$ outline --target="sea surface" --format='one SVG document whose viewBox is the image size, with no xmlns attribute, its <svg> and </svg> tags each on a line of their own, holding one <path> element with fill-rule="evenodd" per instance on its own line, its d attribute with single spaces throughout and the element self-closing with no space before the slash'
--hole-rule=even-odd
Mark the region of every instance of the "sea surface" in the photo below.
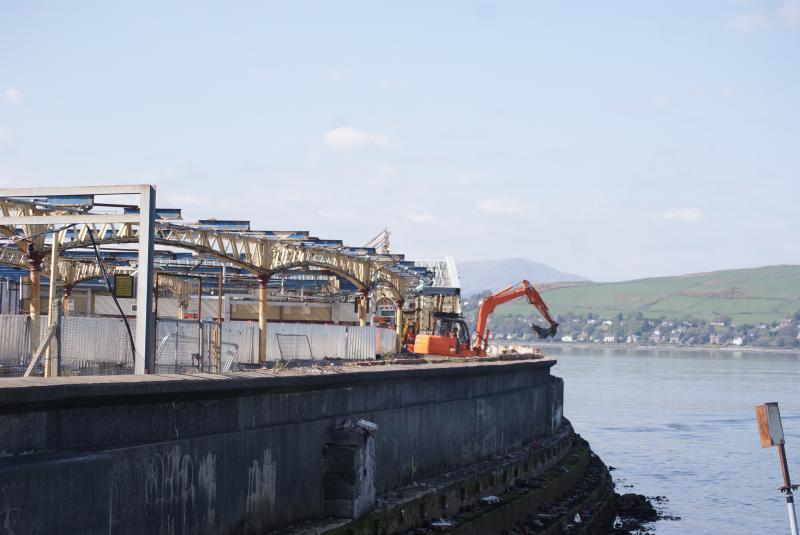
<svg viewBox="0 0 800 535">
<path fill-rule="evenodd" d="M 782 483 L 776 448 L 760 449 L 754 406 L 764 402 L 779 401 L 792 480 L 800 484 L 800 354 L 751 352 L 564 348 L 543 346 L 543 351 L 559 360 L 552 373 L 565 379 L 565 416 L 571 420 L 576 431 L 587 439 L 606 464 L 618 468 L 613 473 L 618 491 L 667 496 L 666 514 L 682 517 L 677 521 L 660 520 L 652 525 L 657 534 L 789 534 L 785 499 L 777 489 Z"/>
</svg>

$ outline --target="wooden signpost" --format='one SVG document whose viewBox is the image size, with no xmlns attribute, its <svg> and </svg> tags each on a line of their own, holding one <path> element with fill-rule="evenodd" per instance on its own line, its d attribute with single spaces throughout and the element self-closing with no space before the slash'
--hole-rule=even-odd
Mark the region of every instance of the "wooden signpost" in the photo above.
<svg viewBox="0 0 800 535">
<path fill-rule="evenodd" d="M 791 533 L 793 535 L 798 535 L 797 522 L 793 499 L 793 490 L 799 486 L 791 484 L 785 452 L 785 442 L 778 403 L 773 402 L 755 406 L 759 431 L 761 447 L 765 448 L 777 446 L 784 483 L 780 490 L 786 497 Z"/>
</svg>

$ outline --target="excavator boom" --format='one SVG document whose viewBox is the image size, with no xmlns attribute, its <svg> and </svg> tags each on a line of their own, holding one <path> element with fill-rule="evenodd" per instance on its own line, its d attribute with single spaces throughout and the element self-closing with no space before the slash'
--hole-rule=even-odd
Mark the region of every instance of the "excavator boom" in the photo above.
<svg viewBox="0 0 800 535">
<path fill-rule="evenodd" d="M 524 296 L 539 312 L 549 324 L 549 328 L 543 328 L 532 324 L 534 331 L 542 338 L 556 335 L 558 324 L 552 317 L 547 306 L 536 289 L 526 279 L 520 283 L 509 287 L 483 299 L 480 304 L 476 324 L 474 350 L 480 353 L 484 353 L 488 345 L 488 336 L 487 325 L 489 316 L 493 313 L 496 307 L 507 302 Z"/>
</svg>

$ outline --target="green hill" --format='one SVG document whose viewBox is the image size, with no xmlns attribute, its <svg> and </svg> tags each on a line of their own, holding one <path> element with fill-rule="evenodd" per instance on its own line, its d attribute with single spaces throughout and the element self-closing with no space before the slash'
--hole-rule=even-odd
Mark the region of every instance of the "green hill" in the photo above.
<svg viewBox="0 0 800 535">
<path fill-rule="evenodd" d="M 694 318 L 712 320 L 721 316 L 730 316 L 735 322 L 750 323 L 778 321 L 800 310 L 800 266 L 781 265 L 747 269 L 730 270 L 671 277 L 652 278 L 613 283 L 597 283 L 585 282 L 544 285 L 540 288 L 543 297 L 551 310 L 557 314 L 594 314 L 607 319 L 621 312 L 626 316 L 638 312 L 649 318 L 665 317 L 672 319 Z M 530 315 L 535 313 L 527 303 L 515 302 L 500 307 L 496 313 L 502 315 Z"/>
</svg>

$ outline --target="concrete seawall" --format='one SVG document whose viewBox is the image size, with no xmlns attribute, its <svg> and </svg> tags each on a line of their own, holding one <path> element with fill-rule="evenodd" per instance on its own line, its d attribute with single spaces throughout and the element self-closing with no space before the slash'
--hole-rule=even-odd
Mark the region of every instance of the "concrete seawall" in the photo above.
<svg viewBox="0 0 800 535">
<path fill-rule="evenodd" d="M 142 376 L 0 380 L 0 523 L 11 533 L 258 533 L 329 515 L 341 493 L 364 481 L 372 493 L 381 494 L 421 478 L 434 476 L 555 435 L 562 423 L 563 383 L 549 372 L 554 360 L 548 360 L 339 368 L 324 370 L 238 373 L 227 376 Z M 362 419 L 377 425 L 364 440 L 364 448 L 342 436 L 343 423 Z M 360 455 L 355 476 L 345 469 L 351 450 Z"/>
</svg>

